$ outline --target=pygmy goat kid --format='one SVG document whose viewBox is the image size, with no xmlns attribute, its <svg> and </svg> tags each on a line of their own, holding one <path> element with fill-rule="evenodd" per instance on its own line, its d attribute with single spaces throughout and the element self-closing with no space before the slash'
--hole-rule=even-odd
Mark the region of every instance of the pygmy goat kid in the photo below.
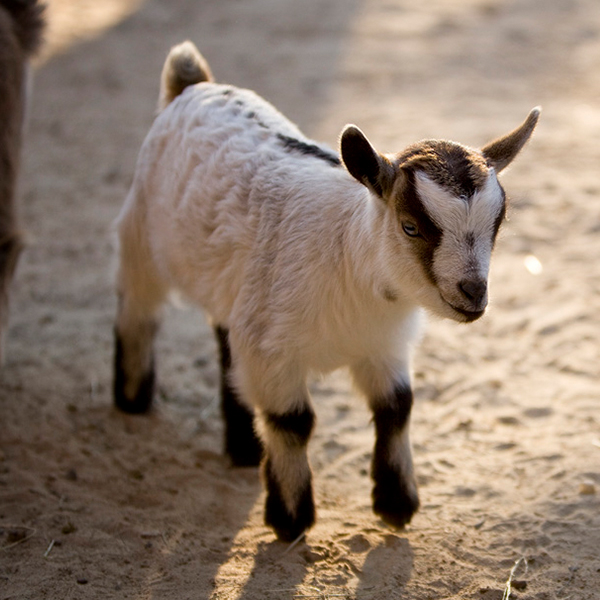
<svg viewBox="0 0 600 600">
<path fill-rule="evenodd" d="M 118 222 L 120 241 L 119 304 L 115 330 L 115 405 L 131 414 L 149 409 L 155 381 L 153 349 L 161 308 L 171 290 L 176 289 L 205 309 L 214 327 L 220 351 L 226 451 L 236 465 L 261 464 L 267 494 L 264 520 L 282 540 L 294 539 L 314 523 L 315 513 L 307 445 L 315 420 L 306 381 L 308 372 L 324 373 L 347 365 L 358 389 L 364 393 L 374 417 L 376 437 L 372 466 L 374 512 L 394 526 L 407 524 L 419 506 L 409 440 L 409 418 L 413 399 L 409 373 L 410 352 L 417 338 L 421 307 L 459 322 L 471 322 L 483 315 L 487 304 L 487 279 L 492 249 L 505 212 L 505 194 L 496 177 L 516 156 L 533 132 L 540 110 L 533 109 L 522 126 L 477 151 L 453 142 L 432 140 L 417 143 L 394 155 L 380 155 L 356 126 L 346 126 L 341 135 L 341 157 L 308 139 L 278 111 L 251 91 L 214 83 L 210 69 L 193 44 L 186 42 L 172 49 L 163 68 L 159 113 L 141 149 L 132 186 Z"/>
<path fill-rule="evenodd" d="M 26 99 L 28 61 L 40 45 L 44 22 L 42 15 L 44 8 L 37 0 L 0 0 L 0 363 L 2 359 L 2 332 L 8 318 L 8 299 L 10 285 L 23 244 L 17 223 L 15 193 L 19 169 L 22 134 Z"/>
</svg>

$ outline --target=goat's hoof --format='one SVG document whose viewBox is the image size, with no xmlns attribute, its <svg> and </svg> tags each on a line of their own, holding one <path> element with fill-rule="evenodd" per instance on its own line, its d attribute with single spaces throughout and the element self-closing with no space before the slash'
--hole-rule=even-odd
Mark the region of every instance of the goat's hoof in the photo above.
<svg viewBox="0 0 600 600">
<path fill-rule="evenodd" d="M 311 484 L 309 479 L 303 489 L 298 490 L 298 501 L 294 515 L 290 513 L 285 503 L 278 484 L 270 472 L 268 459 L 263 465 L 267 494 L 265 509 L 265 524 L 273 528 L 278 539 L 282 541 L 290 542 L 295 540 L 315 523 L 316 516 Z"/>
<path fill-rule="evenodd" d="M 267 499 L 265 511 L 265 524 L 272 527 L 278 539 L 285 542 L 291 542 L 297 539 L 302 533 L 311 528 L 315 521 L 315 509 L 311 491 L 309 489 L 307 493 L 303 495 L 297 509 L 295 516 L 291 515 L 283 503 L 282 498 L 275 499 L 270 493 Z"/>
<path fill-rule="evenodd" d="M 400 529 L 409 523 L 419 507 L 419 499 L 416 491 L 409 492 L 397 483 L 394 490 L 388 489 L 382 490 L 380 486 L 376 486 L 373 491 L 373 510 L 383 521 L 392 526 Z"/>
<path fill-rule="evenodd" d="M 130 399 L 125 393 L 124 377 L 122 372 L 118 368 L 115 373 L 114 392 L 114 403 L 117 408 L 124 412 L 131 414 L 141 414 L 149 411 L 153 400 L 155 383 L 155 372 L 152 368 L 143 378 L 134 397 Z"/>
<path fill-rule="evenodd" d="M 124 357 L 123 346 L 121 338 L 115 330 L 114 380 L 113 383 L 113 393 L 114 403 L 116 407 L 124 412 L 131 414 L 139 414 L 147 412 L 150 408 L 154 396 L 155 380 L 155 375 L 154 360 L 151 361 L 150 367 L 142 377 L 137 390 L 133 397 L 129 397 L 125 392 L 127 380 L 128 379 L 124 368 Z"/>
</svg>

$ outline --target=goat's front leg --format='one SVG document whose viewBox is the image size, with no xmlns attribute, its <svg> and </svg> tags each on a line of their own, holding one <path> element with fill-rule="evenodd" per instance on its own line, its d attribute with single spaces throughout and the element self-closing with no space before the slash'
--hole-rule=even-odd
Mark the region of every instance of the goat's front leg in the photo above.
<svg viewBox="0 0 600 600">
<path fill-rule="evenodd" d="M 314 413 L 307 399 L 286 412 L 276 412 L 266 411 L 262 413 L 262 431 L 265 453 L 262 465 L 262 473 L 267 492 L 265 511 L 265 523 L 274 529 L 278 538 L 287 541 L 293 540 L 315 523 L 315 511 L 312 486 L 312 475 L 307 456 L 307 445 L 315 420 Z"/>
<path fill-rule="evenodd" d="M 409 424 L 413 398 L 408 375 L 396 376 L 383 386 L 380 377 L 374 374 L 368 375 L 363 367 L 354 371 L 355 378 L 359 386 L 366 392 L 374 419 L 376 439 L 371 468 L 371 474 L 374 484 L 372 495 L 374 512 L 386 522 L 396 527 L 401 527 L 407 524 L 419 507 L 419 500 L 413 466 L 409 434 Z"/>
<path fill-rule="evenodd" d="M 265 523 L 273 528 L 278 538 L 287 541 L 293 540 L 315 523 L 315 512 L 312 485 L 312 476 L 307 454 L 307 444 L 314 426 L 315 416 L 303 375 L 297 371 L 293 364 L 280 364 L 277 356 L 263 357 L 254 352 L 234 362 L 236 387 L 256 408 L 258 430 L 263 444 L 262 475 L 267 494 L 264 515 Z"/>
<path fill-rule="evenodd" d="M 371 473 L 374 483 L 372 495 L 374 512 L 391 525 L 401 527 L 409 523 L 419 506 L 419 500 L 413 466 L 409 436 L 409 421 L 413 398 L 412 391 L 409 385 L 399 381 L 394 388 L 385 396 L 374 398 L 370 402 L 374 417 L 376 437 Z"/>
</svg>

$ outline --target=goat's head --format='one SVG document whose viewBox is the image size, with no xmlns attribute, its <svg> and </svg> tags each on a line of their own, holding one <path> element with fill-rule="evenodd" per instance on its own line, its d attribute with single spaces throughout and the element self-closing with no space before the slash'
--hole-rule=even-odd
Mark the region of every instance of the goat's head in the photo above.
<svg viewBox="0 0 600 600">
<path fill-rule="evenodd" d="M 453 142 L 434 140 L 420 142 L 395 155 L 383 155 L 378 153 L 359 129 L 351 125 L 346 127 L 341 136 L 341 152 L 344 163 L 350 174 L 369 188 L 372 193 L 384 202 L 392 229 L 387 241 L 403 258 L 398 260 L 397 271 L 406 291 L 425 307 L 438 315 L 465 322 L 473 321 L 483 315 L 488 302 L 487 283 L 491 254 L 506 208 L 505 193 L 496 175 L 511 162 L 529 139 L 538 121 L 540 109 L 532 110 L 522 125 L 508 134 L 488 144 L 480 152 Z M 397 253 L 391 250 L 388 260 L 394 261 Z"/>
</svg>

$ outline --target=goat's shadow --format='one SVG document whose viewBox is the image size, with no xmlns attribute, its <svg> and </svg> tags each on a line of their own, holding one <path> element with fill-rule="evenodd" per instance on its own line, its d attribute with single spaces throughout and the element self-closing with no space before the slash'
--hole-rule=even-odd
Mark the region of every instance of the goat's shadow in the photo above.
<svg viewBox="0 0 600 600">
<path fill-rule="evenodd" d="M 382 542 L 368 551 L 362 567 L 348 570 L 345 575 L 338 573 L 336 583 L 318 581 L 319 563 L 312 565 L 313 545 L 303 541 L 290 551 L 288 546 L 276 541 L 259 545 L 255 557 L 253 568 L 247 579 L 239 600 L 261 600 L 265 598 L 290 599 L 315 591 L 325 597 L 335 594 L 352 594 L 347 588 L 350 579 L 356 576 L 359 581 L 354 593 L 357 599 L 384 598 L 402 598 L 406 587 L 411 578 L 413 568 L 414 554 L 408 539 L 389 532 L 382 537 Z M 314 585 L 305 581 L 311 569 L 315 575 Z M 272 584 L 266 590 L 263 583 L 268 579 Z M 347 556 L 342 558 L 341 562 L 347 562 Z M 360 557 L 360 547 L 355 556 Z"/>
<path fill-rule="evenodd" d="M 272 541 L 259 544 L 254 559 L 254 566 L 247 579 L 242 592 L 238 600 L 260 600 L 271 598 L 280 600 L 297 597 L 297 589 L 305 578 L 308 571 L 308 562 L 302 558 L 302 554 L 306 549 L 307 545 L 303 541 L 292 551 L 288 551 L 290 545 L 279 541 Z M 271 584 L 267 590 L 265 588 L 266 573 Z"/>
<path fill-rule="evenodd" d="M 383 597 L 391 599 L 404 597 L 404 590 L 411 577 L 413 566 L 414 554 L 408 539 L 397 534 L 389 533 L 384 536 L 382 543 L 369 551 L 359 575 L 360 582 L 356 591 L 356 598 L 376 598 Z"/>
</svg>

